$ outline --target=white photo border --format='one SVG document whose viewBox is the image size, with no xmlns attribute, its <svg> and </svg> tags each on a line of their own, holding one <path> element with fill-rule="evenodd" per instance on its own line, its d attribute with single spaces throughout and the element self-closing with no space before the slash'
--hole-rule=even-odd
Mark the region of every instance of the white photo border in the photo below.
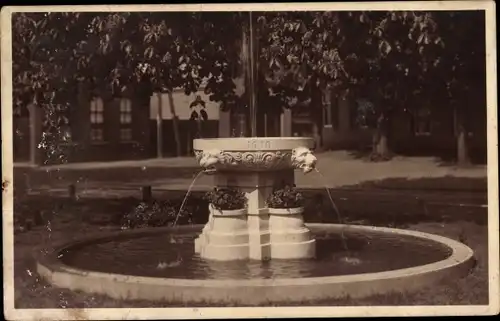
<svg viewBox="0 0 500 321">
<path fill-rule="evenodd" d="M 397 316 L 480 315 L 497 314 L 499 310 L 499 225 L 498 202 L 497 95 L 496 30 L 495 1 L 418 1 L 389 2 L 311 3 L 270 3 L 254 4 L 250 3 L 226 4 L 141 5 L 80 5 L 3 7 L 1 11 L 1 70 L 2 168 L 3 191 L 2 196 L 3 230 L 4 304 L 5 318 L 10 320 L 77 319 L 94 319 L 98 320 L 119 319 L 176 319 L 199 318 L 246 318 L 269 317 L 335 317 Z M 443 11 L 466 10 L 484 10 L 486 17 L 486 37 L 487 91 L 488 196 L 489 288 L 489 305 L 479 306 L 414 306 L 308 307 L 193 308 L 186 308 L 58 309 L 14 309 L 13 255 L 13 180 L 12 55 L 11 15 L 15 12 L 114 11 L 236 11 L 332 10 L 343 11 L 368 10 L 430 10 Z"/>
</svg>

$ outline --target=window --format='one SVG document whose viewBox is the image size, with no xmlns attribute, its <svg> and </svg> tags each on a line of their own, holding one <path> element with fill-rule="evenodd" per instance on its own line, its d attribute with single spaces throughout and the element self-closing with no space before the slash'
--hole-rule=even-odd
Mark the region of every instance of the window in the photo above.
<svg viewBox="0 0 500 321">
<path fill-rule="evenodd" d="M 132 140 L 132 132 L 131 128 L 121 128 L 120 131 L 120 140 L 124 141 L 128 141 Z"/>
<path fill-rule="evenodd" d="M 90 120 L 91 126 L 90 135 L 91 141 L 96 142 L 100 142 L 104 141 L 104 132 L 103 128 L 104 122 L 104 108 L 103 103 L 101 99 L 97 98 L 92 100 L 90 106 Z"/>
<path fill-rule="evenodd" d="M 123 125 L 127 125 L 131 124 L 132 120 L 132 111 L 131 104 L 130 100 L 126 99 L 122 99 L 120 105 L 120 123 Z"/>
<path fill-rule="evenodd" d="M 132 110 L 131 101 L 128 99 L 122 99 L 120 102 L 120 140 L 123 141 L 131 141 L 133 137 L 132 132 Z"/>
<path fill-rule="evenodd" d="M 104 141 L 103 129 L 101 128 L 91 128 L 91 139 L 92 141 L 97 142 Z"/>
</svg>

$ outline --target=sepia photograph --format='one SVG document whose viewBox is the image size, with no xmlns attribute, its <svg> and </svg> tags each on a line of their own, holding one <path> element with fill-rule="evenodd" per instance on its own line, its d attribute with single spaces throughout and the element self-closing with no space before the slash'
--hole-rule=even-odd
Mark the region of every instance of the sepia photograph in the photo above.
<svg viewBox="0 0 500 321">
<path fill-rule="evenodd" d="M 404 2 L 314 3 L 12 6 L 1 8 L 1 42 L 2 200 L 4 313 L 7 320 L 72 320 L 366 316 L 489 315 L 499 313 L 499 249 L 496 42 L 495 2 L 491 1 L 412 1 Z"/>
</svg>

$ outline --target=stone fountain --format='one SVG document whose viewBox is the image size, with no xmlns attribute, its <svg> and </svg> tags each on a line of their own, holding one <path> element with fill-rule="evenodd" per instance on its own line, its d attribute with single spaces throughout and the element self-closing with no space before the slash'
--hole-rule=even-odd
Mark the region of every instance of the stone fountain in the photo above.
<svg viewBox="0 0 500 321">
<path fill-rule="evenodd" d="M 464 244 L 444 237 L 415 231 L 376 227 L 335 224 L 304 224 L 302 216 L 292 213 L 288 215 L 273 215 L 266 207 L 265 201 L 276 182 L 294 183 L 294 170 L 299 169 L 306 173 L 315 168 L 316 159 L 311 152 L 313 141 L 307 138 L 227 138 L 194 140 L 198 164 L 214 175 L 215 186 L 238 188 L 245 192 L 248 202 L 246 210 L 236 215 L 221 215 L 212 210 L 206 226 L 181 226 L 100 233 L 83 238 L 54 245 L 54 251 L 37 255 L 37 272 L 52 285 L 73 290 L 104 294 L 116 299 L 131 299 L 176 302 L 258 305 L 273 303 L 298 303 L 319 299 L 360 298 L 377 294 L 414 291 L 444 279 L 456 279 L 467 275 L 474 262 L 473 251 Z M 354 249 L 353 253 L 339 247 L 338 236 L 345 237 Z"/>
<path fill-rule="evenodd" d="M 254 79 L 255 67 L 253 55 L 246 55 L 249 59 L 250 117 L 253 137 L 202 139 L 195 139 L 193 145 L 199 165 L 214 176 L 214 185 L 220 187 L 235 187 L 246 193 L 247 209 L 230 215 L 221 215 L 210 208 L 209 221 L 203 226 L 181 226 L 108 232 L 54 245 L 54 251 L 37 255 L 37 272 L 52 285 L 73 290 L 104 294 L 116 299 L 160 300 L 205 303 L 209 302 L 253 305 L 294 302 L 300 304 L 314 299 L 359 298 L 377 294 L 409 291 L 432 285 L 444 278 L 458 278 L 466 275 L 473 263 L 473 251 L 464 244 L 443 237 L 414 231 L 368 226 L 353 226 L 338 224 L 305 224 L 302 215 L 297 213 L 273 214 L 266 208 L 266 201 L 276 183 L 294 184 L 295 169 L 308 173 L 315 168 L 317 160 L 312 153 L 313 139 L 300 137 L 256 137 L 256 100 Z M 345 253 L 336 240 L 339 235 L 351 241 L 357 251 Z M 253 37 L 249 36 L 249 52 L 253 52 Z M 250 12 L 250 34 L 253 30 Z M 260 263 L 265 260 L 270 260 L 267 265 Z"/>
<path fill-rule="evenodd" d="M 216 214 L 211 207 L 209 219 L 202 232 L 195 242 L 195 250 L 202 258 L 217 260 L 253 259 L 257 260 L 313 258 L 315 254 L 315 241 L 309 229 L 305 227 L 302 214 L 276 215 L 268 213 L 266 200 L 277 183 L 294 184 L 294 172 L 297 168 L 307 174 L 315 168 L 317 160 L 310 150 L 314 143 L 313 139 L 297 137 L 252 137 L 243 138 L 195 139 L 194 144 L 195 155 L 200 166 L 215 173 L 215 186 L 238 188 L 247 195 L 247 208 L 244 214 L 231 217 Z"/>
</svg>

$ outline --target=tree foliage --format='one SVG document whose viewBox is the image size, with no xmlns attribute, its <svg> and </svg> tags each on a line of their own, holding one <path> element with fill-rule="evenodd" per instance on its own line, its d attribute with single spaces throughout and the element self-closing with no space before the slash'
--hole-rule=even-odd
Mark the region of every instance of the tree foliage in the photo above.
<svg viewBox="0 0 500 321">
<path fill-rule="evenodd" d="M 380 11 L 311 11 L 307 12 L 257 12 L 253 14 L 257 30 L 258 96 L 265 107 L 290 108 L 306 106 L 315 110 L 322 110 L 321 94 L 327 88 L 338 94 L 347 92 L 371 100 L 372 125 L 380 127 L 392 111 L 398 109 L 412 112 L 421 105 L 430 104 L 429 100 L 447 99 L 462 105 L 473 93 L 477 94 L 483 83 L 470 80 L 481 68 L 484 44 L 478 43 L 484 39 L 471 24 L 484 25 L 484 18 L 467 12 Z M 238 104 L 234 76 L 243 66 L 240 55 L 242 28 L 248 21 L 248 13 L 202 12 L 132 12 L 62 13 L 16 13 L 13 17 L 13 49 L 14 105 L 18 107 L 34 101 L 52 113 L 66 109 L 75 98 L 78 84 L 85 83 L 97 97 L 135 95 L 148 97 L 154 92 L 170 92 L 175 88 L 183 88 L 187 95 L 203 88 L 212 100 L 221 103 L 223 108 L 231 108 Z"/>
<path fill-rule="evenodd" d="M 265 30 L 262 35 L 264 44 L 261 55 L 262 65 L 267 67 L 268 83 L 282 93 L 300 97 L 300 92 L 309 85 L 322 87 L 330 86 L 338 92 L 350 90 L 378 102 L 378 106 L 382 108 L 413 94 L 418 94 L 418 87 L 425 83 L 426 74 L 431 68 L 439 63 L 437 49 L 444 45 L 436 30 L 436 24 L 430 12 L 394 12 L 390 11 L 350 12 L 339 12 L 308 12 L 278 13 L 265 20 Z"/>
<path fill-rule="evenodd" d="M 486 67 L 485 20 L 484 12 L 479 11 L 473 12 L 446 12 L 440 13 L 437 17 L 439 24 L 439 32 L 445 40 L 445 44 L 439 53 L 441 62 L 432 75 L 433 83 L 436 91 L 444 94 L 440 95 L 441 101 L 446 100 L 454 107 L 464 111 L 470 104 L 473 107 L 478 106 L 470 103 L 473 101 L 485 103 L 486 91 Z"/>
</svg>

